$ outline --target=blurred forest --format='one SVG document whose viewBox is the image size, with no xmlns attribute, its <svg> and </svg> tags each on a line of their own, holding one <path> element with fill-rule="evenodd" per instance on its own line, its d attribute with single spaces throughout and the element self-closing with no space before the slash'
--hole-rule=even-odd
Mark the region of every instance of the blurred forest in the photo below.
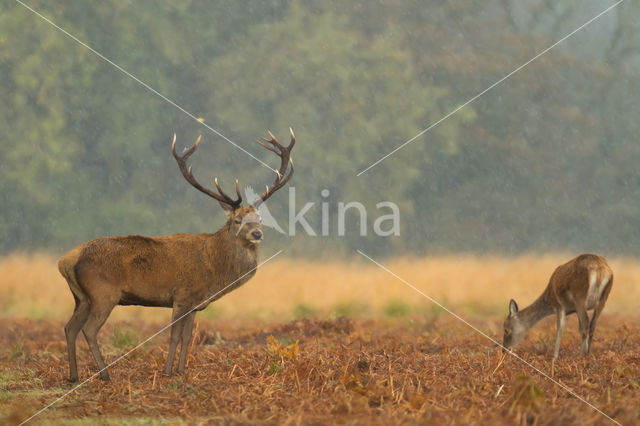
<svg viewBox="0 0 640 426">
<path fill-rule="evenodd" d="M 308 237 L 300 228 L 294 238 L 267 231 L 268 244 L 301 256 L 335 256 L 361 248 L 373 255 L 423 254 L 437 252 L 488 252 L 509 254 L 530 251 L 561 250 L 640 254 L 640 27 L 640 3 L 628 0 L 360 177 L 356 174 L 605 9 L 614 1 L 483 0 L 467 1 L 224 1 L 48 2 L 32 0 L 30 6 L 274 168 L 278 161 L 252 141 L 269 130 L 287 142 L 289 125 L 296 131 L 296 211 L 307 202 L 316 202 L 305 218 L 319 231 L 322 201 L 330 204 L 331 236 Z M 218 176 L 224 187 L 232 189 L 233 179 L 260 189 L 274 179 L 271 171 L 20 5 L 6 0 L 0 1 L 0 125 L 3 129 L 0 153 L 0 250 L 4 252 L 39 249 L 63 252 L 85 240 L 99 236 L 214 231 L 225 221 L 220 207 L 184 182 L 170 153 L 171 137 L 177 132 L 180 150 L 203 133 L 203 142 L 191 161 L 201 183 Z M 401 235 L 396 237 L 360 236 L 356 214 L 350 215 L 346 237 L 336 237 L 337 202 L 360 201 L 368 208 L 369 231 L 377 214 L 376 203 L 387 200 L 397 203 L 401 211 Z M 268 200 L 271 212 L 286 225 L 289 209 L 286 189 Z"/>
</svg>

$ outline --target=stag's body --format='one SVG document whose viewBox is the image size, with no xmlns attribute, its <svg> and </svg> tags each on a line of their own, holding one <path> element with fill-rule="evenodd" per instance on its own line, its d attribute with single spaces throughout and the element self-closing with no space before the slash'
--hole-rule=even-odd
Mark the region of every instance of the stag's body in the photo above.
<svg viewBox="0 0 640 426">
<path fill-rule="evenodd" d="M 229 235 L 229 223 L 215 234 L 180 234 L 153 238 L 137 236 L 100 238 L 84 243 L 64 256 L 59 262 L 59 270 L 67 280 L 76 300 L 77 307 L 66 329 L 72 339 L 82 328 L 101 371 L 105 366 L 97 346 L 97 332 L 116 305 L 136 305 L 173 308 L 173 321 L 183 317 L 186 324 L 192 324 L 195 311 L 203 310 L 212 302 L 248 281 L 256 272 L 258 254 L 257 245 L 252 243 L 237 244 L 235 236 Z M 172 329 L 170 355 L 174 354 L 178 341 L 182 340 L 183 346 L 177 371 L 183 373 L 186 357 L 186 346 L 191 336 L 191 326 L 182 328 L 182 333 Z M 173 366 L 173 356 L 168 356 L 165 372 L 170 374 Z M 103 379 L 109 378 L 104 369 Z"/>
<path fill-rule="evenodd" d="M 567 315 L 574 313 L 578 316 L 579 326 L 582 341 L 581 348 L 582 354 L 587 355 L 590 351 L 597 320 L 604 308 L 613 283 L 613 274 L 604 257 L 592 254 L 583 254 L 560 266 L 553 273 L 545 290 L 539 298 L 526 308 L 519 310 L 516 302 L 512 299 L 509 306 L 509 315 L 505 321 L 503 347 L 508 348 L 515 347 L 520 341 L 528 330 L 544 317 L 555 314 L 557 319 L 557 329 L 556 340 L 553 359 L 558 358 L 561 338 Z M 588 315 L 589 310 L 593 310 L 592 319 Z"/>
<path fill-rule="evenodd" d="M 108 380 L 109 376 L 97 342 L 97 333 L 116 305 L 136 305 L 173 308 L 170 346 L 164 369 L 165 374 L 171 374 L 178 343 L 182 342 L 178 367 L 178 374 L 184 371 L 187 349 L 191 337 L 195 313 L 206 308 L 209 304 L 245 283 L 255 274 L 258 263 L 258 246 L 263 237 L 259 213 L 254 205 L 241 207 L 242 200 L 236 181 L 237 201 L 223 193 L 217 182 L 218 194 L 201 186 L 186 167 L 186 160 L 196 149 L 199 141 L 181 157 L 175 154 L 175 136 L 173 152 L 184 176 L 191 184 L 219 201 L 229 217 L 225 225 L 214 234 L 177 234 L 159 237 L 128 236 L 98 238 L 79 245 L 60 259 L 58 266 L 73 294 L 76 304 L 74 312 L 65 329 L 67 340 L 71 382 L 78 379 L 75 344 L 78 333 L 82 330 L 100 370 L 101 379 Z M 267 147 L 283 159 L 275 184 L 261 196 L 259 202 L 264 201 L 290 179 L 294 169 L 283 179 L 290 161 L 289 152 L 295 142 L 292 132 L 292 143 L 285 148 L 274 139 L 268 140 L 279 152 Z"/>
</svg>

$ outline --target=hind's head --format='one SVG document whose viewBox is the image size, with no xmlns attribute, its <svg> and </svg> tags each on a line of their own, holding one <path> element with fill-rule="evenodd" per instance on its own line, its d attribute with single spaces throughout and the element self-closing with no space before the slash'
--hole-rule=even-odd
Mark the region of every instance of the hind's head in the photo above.
<svg viewBox="0 0 640 426">
<path fill-rule="evenodd" d="M 512 298 L 509 304 L 509 313 L 504 322 L 503 349 L 507 349 L 509 350 L 515 348 L 523 338 L 527 330 L 519 316 L 519 309 L 517 304 Z"/>
</svg>

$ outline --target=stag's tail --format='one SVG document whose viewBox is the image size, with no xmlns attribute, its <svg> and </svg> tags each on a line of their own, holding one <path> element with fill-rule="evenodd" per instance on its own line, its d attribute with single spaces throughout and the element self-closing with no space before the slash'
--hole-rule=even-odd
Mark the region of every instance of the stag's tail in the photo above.
<svg viewBox="0 0 640 426">
<path fill-rule="evenodd" d="M 78 250 L 74 249 L 61 258 L 58 263 L 58 268 L 61 274 L 66 280 L 73 295 L 76 301 L 76 305 L 82 301 L 88 300 L 88 297 L 86 293 L 80 285 L 75 274 L 75 268 L 79 255 Z"/>
</svg>

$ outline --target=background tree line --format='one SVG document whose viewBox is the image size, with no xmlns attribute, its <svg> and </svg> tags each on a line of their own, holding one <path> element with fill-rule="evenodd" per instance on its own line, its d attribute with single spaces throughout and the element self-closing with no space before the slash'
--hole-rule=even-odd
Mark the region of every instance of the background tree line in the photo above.
<svg viewBox="0 0 640 426">
<path fill-rule="evenodd" d="M 330 202 L 334 220 L 337 201 L 360 201 L 368 207 L 372 225 L 379 200 L 395 201 L 401 209 L 401 236 L 392 238 L 360 237 L 355 214 L 347 238 L 298 236 L 291 238 L 268 233 L 269 244 L 296 248 L 291 253 L 311 256 L 343 254 L 359 247 L 373 254 L 390 254 L 465 251 L 508 253 L 536 250 L 587 250 L 634 254 L 639 252 L 640 169 L 640 51 L 639 3 L 627 1 L 359 178 L 356 174 L 610 5 L 601 1 L 461 1 L 345 2 L 272 0 L 268 1 L 51 3 L 33 0 L 31 6 L 255 155 L 275 166 L 276 160 L 252 141 L 269 129 L 286 141 L 289 125 L 297 134 L 295 183 L 298 204 L 317 202 L 306 218 L 319 230 L 321 201 Z M 18 4 L 3 0 L 0 6 L 0 122 L 3 131 L 0 158 L 0 250 L 5 251 L 43 248 L 62 251 L 93 236 L 214 231 L 224 220 L 219 207 L 183 182 L 169 150 L 171 136 L 177 132 L 179 146 L 190 145 L 201 132 L 204 140 L 192 163 L 199 180 L 212 182 L 214 175 L 230 187 L 234 178 L 261 189 L 273 173 Z M 271 212 L 286 224 L 288 213 L 286 190 L 269 200 Z M 322 188 L 331 191 L 327 200 L 319 196 Z"/>
</svg>

